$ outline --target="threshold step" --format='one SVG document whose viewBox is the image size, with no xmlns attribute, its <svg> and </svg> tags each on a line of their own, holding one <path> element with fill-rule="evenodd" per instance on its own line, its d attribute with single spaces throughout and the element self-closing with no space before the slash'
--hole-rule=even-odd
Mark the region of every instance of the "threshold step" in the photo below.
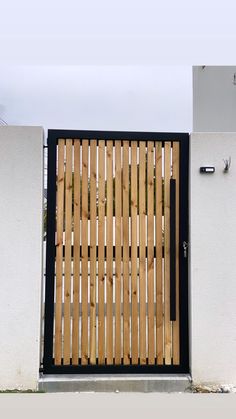
<svg viewBox="0 0 236 419">
<path fill-rule="evenodd" d="M 79 374 L 65 374 L 45 375 L 41 374 L 39 381 L 39 390 L 46 392 L 184 392 L 190 387 L 191 381 L 190 375 L 186 374 L 174 374 L 170 375 L 152 374 L 129 374 L 115 375 L 97 374 L 91 375 Z"/>
</svg>

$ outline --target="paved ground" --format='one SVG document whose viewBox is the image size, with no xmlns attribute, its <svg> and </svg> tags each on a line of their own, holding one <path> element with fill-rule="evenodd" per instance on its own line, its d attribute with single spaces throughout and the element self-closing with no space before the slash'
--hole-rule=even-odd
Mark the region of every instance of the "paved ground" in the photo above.
<svg viewBox="0 0 236 419">
<path fill-rule="evenodd" d="M 151 393 L 117 393 L 69 393 L 39 394 L 0 394 L 0 417 L 4 418 L 8 418 L 10 414 L 18 419 L 21 415 L 25 418 L 37 418 L 44 419 L 45 417 L 70 419 L 73 418 L 83 419 L 92 418 L 115 419 L 134 418 L 141 417 L 145 419 L 156 419 L 169 417 L 174 418 L 203 418 L 207 417 L 236 418 L 236 394 L 193 394 L 173 393 L 169 394 Z"/>
</svg>

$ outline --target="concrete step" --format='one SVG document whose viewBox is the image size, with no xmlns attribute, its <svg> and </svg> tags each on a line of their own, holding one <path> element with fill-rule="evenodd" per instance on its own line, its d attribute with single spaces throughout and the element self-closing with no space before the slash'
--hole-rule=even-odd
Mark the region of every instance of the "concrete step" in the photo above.
<svg viewBox="0 0 236 419">
<path fill-rule="evenodd" d="M 39 381 L 39 390 L 47 392 L 182 392 L 187 391 L 191 383 L 191 379 L 190 375 L 184 374 L 173 375 L 149 374 L 136 374 L 108 375 L 102 374 L 87 375 L 83 374 L 79 375 L 75 374 L 46 375 L 41 374 Z"/>
</svg>

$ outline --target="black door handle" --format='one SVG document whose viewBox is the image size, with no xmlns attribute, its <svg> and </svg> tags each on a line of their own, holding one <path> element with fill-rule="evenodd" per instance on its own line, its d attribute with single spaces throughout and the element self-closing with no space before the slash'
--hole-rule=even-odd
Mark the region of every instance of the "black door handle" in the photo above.
<svg viewBox="0 0 236 419">
<path fill-rule="evenodd" d="M 170 179 L 170 320 L 175 322 L 176 318 L 176 179 Z"/>
</svg>

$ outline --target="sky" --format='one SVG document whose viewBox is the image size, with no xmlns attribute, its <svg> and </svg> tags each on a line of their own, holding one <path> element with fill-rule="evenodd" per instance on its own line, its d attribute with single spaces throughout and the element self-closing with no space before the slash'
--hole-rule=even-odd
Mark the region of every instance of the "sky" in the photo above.
<svg viewBox="0 0 236 419">
<path fill-rule="evenodd" d="M 0 28 L 1 50 L 1 62 L 28 64 L 57 64 L 126 65 L 183 64 L 219 64 L 219 60 L 232 64 L 234 60 L 235 42 L 236 37 L 235 20 L 236 5 L 234 0 L 135 0 L 41 0 L 37 2 L 30 0 L 9 0 L 1 3 L 1 23 Z"/>
<path fill-rule="evenodd" d="M 235 9 L 234 2 L 227 0 L 222 1 L 216 0 L 201 0 L 195 1 L 179 0 L 178 2 L 171 0 L 160 1 L 154 0 L 88 0 L 84 1 L 76 0 L 42 0 L 38 3 L 31 0 L 23 0 L 19 1 L 9 0 L 1 3 L 1 12 L 4 18 L 1 22 L 0 34 L 10 37 L 18 36 L 23 37 L 32 36 L 42 38 L 49 37 L 53 38 L 60 37 L 68 38 L 73 37 L 93 38 L 98 37 L 151 37 L 173 37 L 173 33 L 178 37 L 188 36 L 192 37 L 202 35 L 200 37 L 219 36 L 224 26 L 224 19 L 227 18 L 227 24 L 224 29 L 224 36 L 231 36 L 235 34 L 234 24 L 236 19 L 233 13 Z"/>
<path fill-rule="evenodd" d="M 44 127 L 45 131 L 50 128 L 101 130 L 160 131 L 189 132 L 192 126 L 192 70 L 190 66 L 68 66 L 23 66 L 13 65 L 0 67 L 0 117 L 10 125 L 39 125 Z"/>
<path fill-rule="evenodd" d="M 31 125 L 41 125 L 46 130 L 51 128 L 164 131 L 192 131 L 192 65 L 203 65 L 235 64 L 235 54 L 236 36 L 235 19 L 236 5 L 234 1 L 202 0 L 195 1 L 153 0 L 66 0 L 41 0 L 40 2 L 9 0 L 1 4 L 0 39 L 1 43 L 0 66 L 0 115 L 8 124 Z"/>
</svg>

